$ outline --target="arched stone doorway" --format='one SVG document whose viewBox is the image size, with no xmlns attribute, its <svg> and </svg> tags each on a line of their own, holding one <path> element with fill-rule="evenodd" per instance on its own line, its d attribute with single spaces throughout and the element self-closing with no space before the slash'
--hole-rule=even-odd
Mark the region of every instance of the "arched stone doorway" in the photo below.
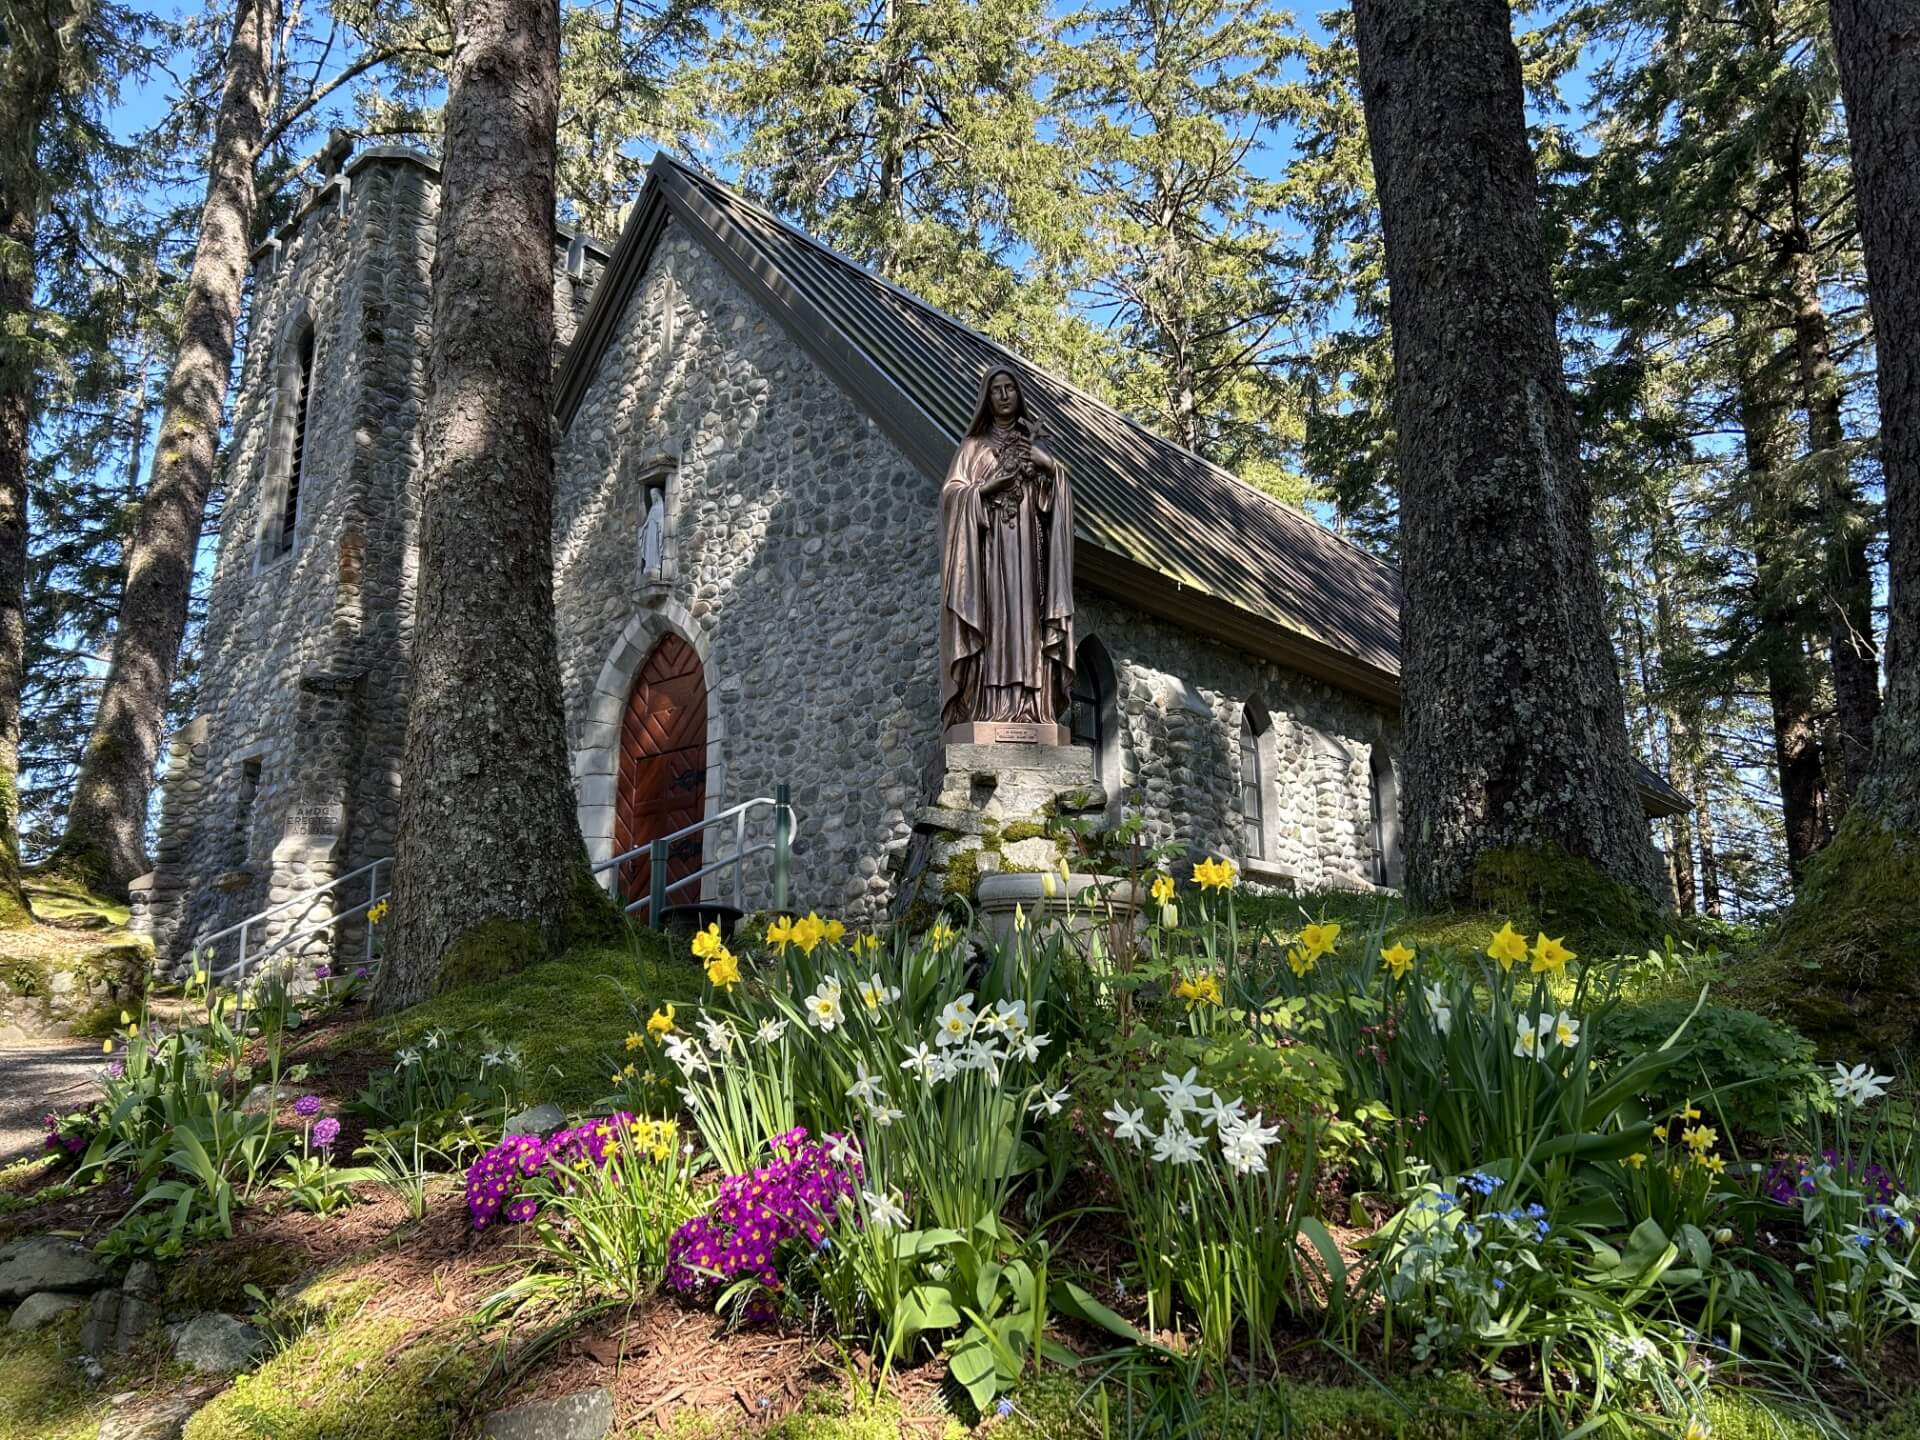
<svg viewBox="0 0 1920 1440">
<path fill-rule="evenodd" d="M 635 677 L 622 723 L 614 820 L 614 851 L 619 854 L 691 825 L 705 817 L 707 770 L 707 693 L 703 667 L 694 647 L 677 634 L 668 633 L 658 642 Z M 669 885 L 690 875 L 702 864 L 702 837 L 694 834 L 672 845 L 668 869 Z M 651 882 L 649 861 L 643 856 L 621 867 L 620 888 L 626 904 L 647 894 Z"/>
</svg>

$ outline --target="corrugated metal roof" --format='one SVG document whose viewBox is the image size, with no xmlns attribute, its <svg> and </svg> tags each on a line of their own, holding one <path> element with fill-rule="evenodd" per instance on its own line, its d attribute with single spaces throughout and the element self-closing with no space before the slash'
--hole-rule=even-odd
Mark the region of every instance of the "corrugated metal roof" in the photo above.
<svg viewBox="0 0 1920 1440">
<path fill-rule="evenodd" d="M 1016 370 L 1073 477 L 1080 541 L 1132 561 L 1184 589 L 1217 600 L 1391 685 L 1398 676 L 1398 577 L 1388 565 L 1218 467 L 1150 431 L 948 315 L 874 275 L 703 173 L 660 154 L 593 305 L 563 368 L 559 390 L 561 422 L 567 423 L 659 232 L 659 209 L 669 209 L 778 313 L 800 342 L 829 365 L 930 476 L 940 477 L 967 421 L 983 370 L 998 365 Z"/>
</svg>

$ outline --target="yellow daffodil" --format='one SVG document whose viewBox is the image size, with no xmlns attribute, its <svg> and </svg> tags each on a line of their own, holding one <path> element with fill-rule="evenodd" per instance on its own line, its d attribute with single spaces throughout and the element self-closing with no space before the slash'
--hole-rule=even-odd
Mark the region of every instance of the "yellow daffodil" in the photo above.
<svg viewBox="0 0 1920 1440">
<path fill-rule="evenodd" d="M 1717 1154 L 1696 1154 L 1695 1163 L 1713 1174 L 1717 1175 L 1724 1172 L 1726 1165 L 1725 1159 Z"/>
<path fill-rule="evenodd" d="M 1647 1154 L 1643 1152 L 1638 1152 L 1625 1157 L 1624 1163 L 1631 1168 L 1638 1170 L 1644 1166 L 1648 1158 Z"/>
<path fill-rule="evenodd" d="M 1514 930 L 1510 922 L 1506 922 L 1493 936 L 1485 953 L 1499 963 L 1503 971 L 1511 971 L 1514 964 L 1526 957 L 1528 948 L 1524 936 Z"/>
<path fill-rule="evenodd" d="M 824 937 L 828 942 L 838 944 L 843 940 L 847 932 L 847 928 L 843 922 L 837 919 L 829 919 L 824 924 L 823 933 Z"/>
<path fill-rule="evenodd" d="M 696 958 L 707 959 L 724 950 L 724 943 L 718 922 L 714 922 L 705 929 L 696 933 L 692 938 L 691 951 Z"/>
<path fill-rule="evenodd" d="M 641 1049 L 646 1042 L 646 1037 L 638 1032 L 631 1032 L 625 1037 L 624 1048 L 629 1052 Z"/>
<path fill-rule="evenodd" d="M 1207 973 L 1194 977 L 1183 977 L 1175 987 L 1175 995 L 1186 1001 L 1189 1012 L 1203 1004 L 1220 1005 L 1222 1000 L 1219 982 L 1216 976 Z"/>
<path fill-rule="evenodd" d="M 769 924 L 766 934 L 767 943 L 777 948 L 783 955 L 787 946 L 793 942 L 794 923 L 790 917 L 781 916 Z"/>
<path fill-rule="evenodd" d="M 610 1078 L 612 1084 L 619 1085 L 622 1080 L 622 1075 L 620 1071 L 614 1071 Z"/>
<path fill-rule="evenodd" d="M 647 1030 L 650 1036 L 662 1037 L 673 1032 L 675 1028 L 674 1018 L 675 1006 L 669 1001 L 664 1007 L 656 1010 L 647 1022 Z"/>
<path fill-rule="evenodd" d="M 1341 927 L 1338 922 L 1311 923 L 1302 930 L 1301 941 L 1310 956 L 1316 959 L 1322 956 L 1332 954 L 1336 946 Z"/>
<path fill-rule="evenodd" d="M 1683 1436 L 1683 1440 L 1710 1440 L 1711 1426 L 1705 1418 L 1700 1416 L 1690 1417 Z"/>
<path fill-rule="evenodd" d="M 1700 1125 L 1685 1130 L 1682 1137 L 1685 1144 L 1698 1155 L 1712 1149 L 1717 1139 L 1717 1131 L 1712 1127 Z"/>
<path fill-rule="evenodd" d="M 1302 977 L 1316 967 L 1317 955 L 1297 945 L 1289 947 L 1286 953 L 1286 960 L 1296 977 Z"/>
<path fill-rule="evenodd" d="M 1395 979 L 1403 979 L 1412 967 L 1416 951 L 1402 943 L 1398 943 L 1381 951 L 1381 960 L 1391 971 Z"/>
<path fill-rule="evenodd" d="M 1159 873 L 1153 879 L 1150 892 L 1154 901 L 1163 907 L 1172 901 L 1175 891 L 1175 883 L 1169 874 Z"/>
<path fill-rule="evenodd" d="M 936 947 L 941 947 L 951 942 L 956 936 L 956 931 L 943 920 L 937 920 L 929 933 L 930 942 Z"/>
<path fill-rule="evenodd" d="M 806 917 L 795 922 L 792 927 L 792 942 L 800 948 L 809 957 L 821 941 L 826 938 L 827 926 L 816 913 L 810 911 Z"/>
<path fill-rule="evenodd" d="M 368 909 L 366 917 L 370 924 L 377 925 L 383 922 L 389 912 L 390 907 L 388 900 L 382 899 L 374 904 Z M 197 974 L 196 979 L 203 978 Z"/>
<path fill-rule="evenodd" d="M 1683 1118 L 1687 1120 L 1697 1120 L 1702 1118 L 1702 1112 L 1697 1108 L 1689 1105 L 1683 1111 Z"/>
<path fill-rule="evenodd" d="M 709 983 L 717 987 L 730 989 L 741 980 L 738 960 L 730 951 L 722 947 L 706 961 L 706 973 Z"/>
<path fill-rule="evenodd" d="M 1203 889 L 1230 889 L 1236 882 L 1236 868 L 1231 861 L 1217 857 L 1211 857 L 1207 860 L 1194 865 L 1192 879 Z"/>
<path fill-rule="evenodd" d="M 1563 939 L 1552 939 L 1540 931 L 1531 949 L 1531 972 L 1536 974 L 1550 972 L 1558 976 L 1564 975 L 1567 962 L 1575 957 L 1574 953 L 1564 946 Z"/>
<path fill-rule="evenodd" d="M 877 933 L 869 932 L 855 937 L 852 947 L 853 952 L 856 956 L 869 955 L 878 950 L 881 944 L 881 939 Z"/>
<path fill-rule="evenodd" d="M 1665 1141 L 1668 1137 L 1669 1132 L 1667 1126 L 1663 1125 L 1657 1125 L 1652 1129 L 1652 1134 L 1654 1138 L 1661 1141 Z"/>
</svg>

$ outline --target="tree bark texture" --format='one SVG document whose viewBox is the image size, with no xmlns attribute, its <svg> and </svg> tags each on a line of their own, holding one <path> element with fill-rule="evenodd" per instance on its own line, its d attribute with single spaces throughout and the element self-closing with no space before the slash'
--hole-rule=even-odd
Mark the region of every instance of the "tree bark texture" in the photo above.
<svg viewBox="0 0 1920 1440">
<path fill-rule="evenodd" d="M 1608 636 L 1585 481 L 1555 326 L 1555 307 L 1540 229 L 1534 163 L 1525 134 L 1519 59 L 1505 0 L 1355 0 L 1363 101 L 1386 242 L 1401 462 L 1402 627 L 1408 890 L 1429 908 L 1466 898 L 1477 858 L 1502 847 L 1557 846 L 1651 898 L 1663 887 L 1633 784 L 1621 686 Z"/>
<path fill-rule="evenodd" d="M 1793 470 L 1782 463 L 1784 403 L 1769 393 L 1770 370 L 1757 355 L 1742 354 L 1739 401 L 1749 495 L 1750 531 L 1762 632 L 1759 644 L 1766 678 L 1790 882 L 1797 890 L 1808 862 L 1830 839 L 1827 768 L 1817 726 L 1818 686 L 1806 642 L 1816 623 L 1792 580 L 1792 541 L 1803 505 L 1793 481 Z"/>
<path fill-rule="evenodd" d="M 1720 891 L 1716 833 L 1714 828 L 1710 795 L 1703 769 L 1697 767 L 1692 775 L 1693 823 L 1698 839 L 1701 904 L 1703 912 L 1714 919 L 1722 918 L 1723 906 Z"/>
<path fill-rule="evenodd" d="M 1878 653 L 1874 638 L 1871 573 L 1868 556 L 1871 522 L 1845 457 L 1841 388 L 1831 354 L 1831 328 L 1820 296 L 1817 267 L 1807 248 L 1794 249 L 1786 257 L 1800 387 L 1807 416 L 1810 458 L 1816 475 L 1824 561 L 1820 585 L 1834 695 L 1833 741 L 1827 763 L 1831 820 L 1837 823 L 1866 771 L 1880 702 Z"/>
<path fill-rule="evenodd" d="M 36 228 L 45 185 L 39 154 L 45 116 L 71 75 L 66 51 L 88 8 L 88 0 L 8 7 L 0 21 L 0 217 L 0 929 L 31 922 L 32 916 L 20 879 L 17 775 L 25 649 L 24 591 L 28 560 L 28 471 L 36 378 L 29 318 L 36 287 Z"/>
<path fill-rule="evenodd" d="M 433 336 L 426 407 L 418 607 L 393 895 L 394 928 L 375 1001 L 387 1010 L 415 1002 L 468 962 L 475 946 L 512 950 L 508 964 L 559 940 L 570 886 L 586 866 L 566 756 L 553 598 L 550 379 L 553 361 L 552 272 L 559 47 L 557 7 L 549 0 L 457 0 L 432 292 Z"/>
<path fill-rule="evenodd" d="M 1886 647 L 1887 695 L 1876 731 L 1873 758 L 1856 803 L 1888 827 L 1920 834 L 1920 13 L 1911 0 L 1831 0 L 1830 15 L 1850 130 L 1854 177 L 1877 354 L 1881 457 L 1887 503 L 1890 608 Z"/>
<path fill-rule="evenodd" d="M 56 857 L 117 892 L 148 868 L 143 833 L 186 619 L 196 555 L 211 489 L 256 211 L 255 167 L 267 121 L 272 53 L 279 15 L 277 0 L 237 0 L 221 100 L 216 117 L 200 229 L 182 307 L 179 343 L 166 385 L 151 479 L 136 519 L 110 661 Z"/>
</svg>

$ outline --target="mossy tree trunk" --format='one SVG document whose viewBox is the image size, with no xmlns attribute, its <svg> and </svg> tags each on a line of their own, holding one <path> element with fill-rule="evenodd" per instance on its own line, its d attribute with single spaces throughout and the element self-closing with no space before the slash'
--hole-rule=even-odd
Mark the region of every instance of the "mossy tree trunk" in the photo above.
<svg viewBox="0 0 1920 1440">
<path fill-rule="evenodd" d="M 1877 350 L 1881 456 L 1888 523 L 1889 612 L 1886 705 L 1876 730 L 1872 763 L 1856 802 L 1876 820 L 1912 840 L 1920 834 L 1920 12 L 1910 0 L 1830 0 L 1831 22 L 1848 119 L 1871 313 Z"/>
<path fill-rule="evenodd" d="M 191 582 L 215 466 L 257 203 L 255 167 L 267 128 L 273 51 L 280 14 L 278 0 L 237 0 L 220 105 L 216 115 L 199 234 L 182 304 L 179 344 L 167 382 L 151 478 L 135 522 L 109 665 L 55 860 L 114 894 L 147 869 L 145 827 L 170 694 L 187 620 Z"/>
<path fill-rule="evenodd" d="M 389 1010 L 423 999 L 441 985 L 518 968 L 560 941 L 585 862 L 565 751 L 551 561 L 553 298 L 552 261 L 559 50 L 558 12 L 551 0 L 456 0 L 434 269 L 433 336 L 426 406 L 418 595 L 390 941 L 375 1000 Z"/>
<path fill-rule="evenodd" d="M 1403 706 L 1408 887 L 1418 904 L 1441 907 L 1469 895 L 1475 860 L 1497 850 L 1538 847 L 1586 860 L 1644 897 L 1659 893 L 1658 868 L 1633 784 L 1621 689 L 1607 631 L 1590 509 L 1555 327 L 1555 308 L 1538 215 L 1535 165 L 1526 138 L 1519 59 L 1505 0 L 1357 0 L 1354 8 L 1363 101 L 1386 242 L 1401 468 Z"/>
</svg>

